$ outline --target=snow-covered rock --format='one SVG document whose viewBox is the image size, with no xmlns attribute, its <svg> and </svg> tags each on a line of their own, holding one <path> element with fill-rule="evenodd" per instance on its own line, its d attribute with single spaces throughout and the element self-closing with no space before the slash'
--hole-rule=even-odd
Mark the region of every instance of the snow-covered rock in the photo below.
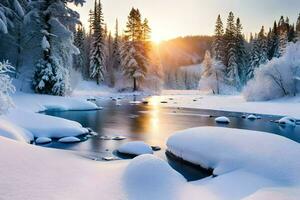
<svg viewBox="0 0 300 200">
<path fill-rule="evenodd" d="M 113 140 L 125 140 L 127 138 L 123 136 L 116 136 L 111 138 Z"/>
<path fill-rule="evenodd" d="M 80 139 L 76 137 L 71 136 L 69 137 L 64 137 L 58 140 L 58 142 L 65 143 L 71 143 L 80 142 L 81 140 Z"/>
<path fill-rule="evenodd" d="M 226 124 L 230 123 L 230 119 L 224 116 L 220 117 L 219 117 L 214 120 L 218 123 L 222 123 Z"/>
<path fill-rule="evenodd" d="M 0 136 L 6 137 L 11 139 L 23 142 L 30 143 L 34 138 L 33 134 L 29 131 L 17 125 L 10 122 L 9 120 L 4 117 L 0 117 Z"/>
<path fill-rule="evenodd" d="M 144 155 L 134 158 L 127 167 L 124 173 L 124 185 L 128 195 L 128 199 L 145 199 L 143 200 L 160 199 L 168 200 L 175 199 L 179 199 L 176 195 L 179 190 L 180 186 L 184 187 L 185 180 L 180 174 L 175 171 L 164 161 L 152 155 Z"/>
<path fill-rule="evenodd" d="M 257 116 L 252 114 L 250 115 L 249 116 L 248 114 L 247 119 L 252 120 L 256 120 L 257 118 Z"/>
<path fill-rule="evenodd" d="M 122 145 L 118 148 L 118 152 L 126 154 L 136 155 L 149 154 L 153 154 L 153 150 L 152 150 L 151 146 L 150 146 L 144 142 L 140 141 L 135 141 L 133 142 L 129 142 Z"/>
<path fill-rule="evenodd" d="M 296 126 L 296 119 L 291 117 L 284 117 L 279 120 L 278 121 L 279 124 L 282 125 Z"/>
<path fill-rule="evenodd" d="M 52 142 L 52 139 L 47 137 L 40 137 L 36 139 L 35 142 L 37 144 L 44 144 Z"/>
</svg>

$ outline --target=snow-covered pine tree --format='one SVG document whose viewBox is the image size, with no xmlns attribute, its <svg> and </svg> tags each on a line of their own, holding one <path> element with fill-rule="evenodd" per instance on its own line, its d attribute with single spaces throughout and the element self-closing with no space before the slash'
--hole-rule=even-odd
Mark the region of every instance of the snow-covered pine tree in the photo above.
<svg viewBox="0 0 300 200">
<path fill-rule="evenodd" d="M 299 41 L 300 41 L 300 14 L 299 14 L 296 24 L 296 40 Z"/>
<path fill-rule="evenodd" d="M 105 47 L 106 45 L 105 52 L 105 58 L 106 78 L 105 76 L 107 84 L 111 87 L 114 87 L 115 83 L 114 71 L 113 64 L 113 41 L 111 32 L 109 31 L 106 41 Z"/>
<path fill-rule="evenodd" d="M 84 47 L 85 39 L 85 32 L 84 28 L 80 25 L 79 25 L 76 30 L 74 34 L 74 45 L 79 49 L 80 53 L 81 54 L 75 55 L 74 56 L 74 63 L 73 65 L 74 69 L 80 72 L 83 72 L 85 67 L 85 54 L 86 56 L 85 49 L 85 45 Z"/>
<path fill-rule="evenodd" d="M 296 41 L 296 37 L 295 26 L 294 25 L 290 25 L 289 27 L 288 34 L 288 42 L 295 42 Z"/>
<path fill-rule="evenodd" d="M 235 23 L 234 14 L 230 11 L 227 21 L 227 25 L 224 37 L 225 37 L 226 50 L 227 54 L 226 63 L 227 69 L 226 67 L 227 76 L 227 80 L 229 84 L 236 87 L 236 88 L 240 88 L 241 87 L 241 83 L 238 68 L 238 60 L 237 43 L 235 32 L 236 32 L 236 27 Z"/>
<path fill-rule="evenodd" d="M 268 41 L 266 35 L 265 37 L 265 32 L 264 27 L 263 25 L 256 39 L 254 39 L 250 56 L 250 65 L 247 72 L 247 80 L 249 80 L 253 78 L 255 69 L 259 67 L 261 64 L 265 64 L 268 60 Z"/>
<path fill-rule="evenodd" d="M 9 95 L 15 92 L 15 88 L 12 83 L 12 80 L 8 74 L 9 73 L 14 72 L 14 68 L 10 65 L 8 61 L 4 61 L 6 62 L 0 62 L 0 115 L 6 112 L 13 104 L 12 100 Z"/>
<path fill-rule="evenodd" d="M 268 47 L 267 38 L 265 34 L 265 30 L 263 25 L 258 35 L 258 40 L 260 52 L 260 64 L 263 64 L 267 62 L 268 60 Z"/>
<path fill-rule="evenodd" d="M 120 69 L 121 65 L 121 61 L 120 46 L 121 40 L 120 42 L 119 30 L 118 19 L 116 19 L 115 32 L 113 44 L 113 48 L 112 50 L 113 54 L 112 58 L 113 56 L 113 68 L 116 72 L 117 71 Z"/>
<path fill-rule="evenodd" d="M 147 68 L 149 64 L 147 56 L 147 50 L 145 47 L 145 41 L 143 41 L 143 26 L 140 12 L 138 9 L 132 8 L 128 17 L 128 22 L 127 22 L 125 34 L 126 40 L 122 46 L 121 54 L 122 58 L 122 63 L 124 75 L 133 80 L 133 89 L 135 92 L 138 88 L 138 83 L 144 79 L 147 72 Z"/>
<path fill-rule="evenodd" d="M 27 31 L 24 31 L 24 27 L 28 24 L 32 17 L 29 7 L 29 2 L 22 0 L 11 0 L 9 1 L 4 1 L 0 2 L 0 39 L 0 43 L 4 42 L 10 44 L 4 53 L 2 51 L 1 53 L 4 57 L 8 57 L 14 61 L 15 68 L 17 72 L 22 64 L 22 58 L 21 54 L 25 44 L 24 40 L 28 40 L 28 38 L 32 37 L 33 33 L 28 34 Z M 1 35 L 1 32 L 5 34 L 6 35 Z M 13 55 L 9 55 L 10 52 Z M 19 73 L 15 73 L 16 76 Z"/>
<path fill-rule="evenodd" d="M 38 62 L 33 81 L 33 88 L 37 93 L 48 94 L 63 96 L 67 94 L 70 90 L 70 84 L 69 69 L 73 63 L 73 55 L 79 53 L 79 50 L 73 45 L 73 31 L 75 27 L 79 22 L 79 14 L 67 7 L 67 3 L 74 3 L 75 5 L 82 4 L 86 1 L 82 0 L 38 0 L 36 1 L 32 1 L 32 6 L 37 14 L 39 15 L 39 21 L 41 28 L 40 32 L 42 33 L 41 47 L 43 52 L 43 58 Z"/>
<path fill-rule="evenodd" d="M 277 57 L 281 57 L 285 52 L 288 42 L 288 34 L 286 30 L 282 30 L 279 35 L 278 53 Z"/>
<path fill-rule="evenodd" d="M 202 65 L 203 69 L 201 74 L 201 78 L 199 82 L 199 89 L 206 90 L 211 90 L 213 94 L 220 94 L 221 91 L 221 87 L 224 83 L 224 73 L 225 67 L 221 61 L 216 60 L 212 58 L 210 52 L 206 51 Z"/>
<path fill-rule="evenodd" d="M 235 31 L 236 43 L 237 59 L 238 71 L 241 83 L 243 86 L 246 82 L 246 74 L 248 63 L 247 54 L 245 46 L 245 41 L 242 31 L 243 28 L 239 18 L 237 18 L 236 23 L 236 27 L 235 25 L 236 30 Z"/>
<path fill-rule="evenodd" d="M 98 85 L 100 84 L 100 82 L 104 80 L 105 66 L 104 67 L 105 57 L 105 40 L 103 18 L 102 5 L 100 0 L 99 1 L 95 0 L 94 16 L 92 20 L 92 28 L 93 32 L 91 49 L 90 58 L 90 74 L 91 78 L 95 78 Z"/>
<path fill-rule="evenodd" d="M 220 15 L 218 15 L 215 27 L 215 32 L 213 46 L 213 54 L 216 60 L 218 60 L 224 63 L 225 61 L 225 56 L 224 39 L 224 32 L 223 23 Z"/>
<path fill-rule="evenodd" d="M 267 40 L 268 40 L 268 59 L 270 60 L 277 55 L 278 55 L 278 45 L 279 41 L 278 30 L 276 21 L 275 20 L 273 27 L 269 32 Z"/>
</svg>

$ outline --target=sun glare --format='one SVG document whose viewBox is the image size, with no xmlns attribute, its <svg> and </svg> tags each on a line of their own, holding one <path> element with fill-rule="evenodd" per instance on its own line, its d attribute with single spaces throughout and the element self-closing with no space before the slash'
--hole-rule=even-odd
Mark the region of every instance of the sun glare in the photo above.
<svg viewBox="0 0 300 200">
<path fill-rule="evenodd" d="M 158 35 L 152 35 L 152 36 L 151 40 L 156 44 L 160 44 L 163 39 Z"/>
</svg>

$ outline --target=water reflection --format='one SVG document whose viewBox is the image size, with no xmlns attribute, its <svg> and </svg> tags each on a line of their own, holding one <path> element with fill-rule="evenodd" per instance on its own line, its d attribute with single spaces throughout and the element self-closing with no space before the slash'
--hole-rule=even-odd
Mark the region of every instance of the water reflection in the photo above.
<svg viewBox="0 0 300 200">
<path fill-rule="evenodd" d="M 82 143 L 70 144 L 62 144 L 55 141 L 44 146 L 48 147 L 74 150 L 84 155 L 98 159 L 102 156 L 112 156 L 114 151 L 125 142 L 136 140 L 142 140 L 151 145 L 155 146 L 159 146 L 164 149 L 156 154 L 167 160 L 164 154 L 165 145 L 167 140 L 170 135 L 179 130 L 195 127 L 204 126 L 219 126 L 268 132 L 284 136 L 300 143 L 300 132 L 299 127 L 294 128 L 290 127 L 282 127 L 277 124 L 269 121 L 279 118 L 266 115 L 259 120 L 252 121 L 241 118 L 242 113 L 238 113 L 204 110 L 169 108 L 161 107 L 161 101 L 160 97 L 157 96 L 147 99 L 148 104 L 133 105 L 128 102 L 133 99 L 122 99 L 119 106 L 113 101 L 97 101 L 98 105 L 104 107 L 104 110 L 94 111 L 78 111 L 58 112 L 52 111 L 47 114 L 64 118 L 76 121 L 80 123 L 85 127 L 91 127 L 98 135 Z M 214 120 L 214 116 L 228 116 L 232 122 L 228 125 L 216 124 Z M 123 141 L 105 140 L 99 139 L 102 135 L 112 136 L 124 136 L 129 138 Z M 139 97 L 135 97 L 134 101 L 143 100 Z M 170 102 L 177 103 L 173 100 L 169 99 Z M 173 163 L 175 167 L 179 163 Z"/>
</svg>

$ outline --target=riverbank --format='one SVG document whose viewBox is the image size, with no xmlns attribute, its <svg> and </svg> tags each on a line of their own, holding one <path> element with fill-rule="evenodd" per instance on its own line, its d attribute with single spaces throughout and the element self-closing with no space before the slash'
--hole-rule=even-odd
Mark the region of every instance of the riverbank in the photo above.
<svg viewBox="0 0 300 200">
<path fill-rule="evenodd" d="M 259 102 L 248 102 L 240 95 L 208 95 L 201 92 L 197 90 L 190 91 L 178 90 L 164 90 L 161 95 L 160 101 L 165 101 L 168 103 L 162 104 L 163 106 L 174 107 L 192 108 L 199 109 L 206 109 L 226 111 L 239 112 L 251 113 L 271 115 L 288 116 L 300 118 L 300 96 L 292 97 L 288 97 L 275 100 Z"/>
</svg>

